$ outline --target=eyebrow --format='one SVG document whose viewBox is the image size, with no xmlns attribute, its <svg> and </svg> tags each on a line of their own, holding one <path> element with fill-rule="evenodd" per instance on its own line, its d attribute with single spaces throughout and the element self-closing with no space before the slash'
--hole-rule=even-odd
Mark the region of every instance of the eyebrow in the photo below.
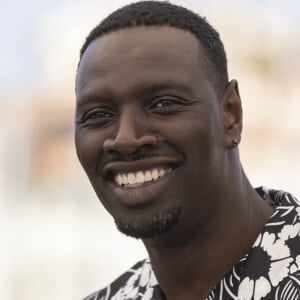
<svg viewBox="0 0 300 300">
<path fill-rule="evenodd" d="M 191 93 L 190 87 L 189 89 L 188 86 L 181 82 L 173 81 L 169 80 L 169 81 L 160 82 L 156 82 L 152 84 L 149 85 L 149 82 L 146 87 L 142 87 L 143 90 L 147 92 L 158 92 L 164 90 L 176 90 L 181 91 L 187 93 Z"/>
<path fill-rule="evenodd" d="M 159 82 L 153 82 L 151 83 L 147 82 L 143 83 L 139 83 L 139 93 L 143 95 L 144 94 L 155 94 L 164 91 L 170 91 L 174 90 L 178 92 L 192 96 L 192 92 L 191 88 L 182 81 L 174 81 L 169 79 Z M 87 102 L 93 104 L 91 103 L 99 102 L 99 99 L 103 99 L 105 103 L 109 101 L 109 100 L 113 101 L 117 94 L 115 90 L 107 87 L 102 89 L 100 88 L 91 93 L 87 92 L 88 93 L 84 94 L 78 98 L 77 105 L 80 106 L 86 104 Z"/>
</svg>

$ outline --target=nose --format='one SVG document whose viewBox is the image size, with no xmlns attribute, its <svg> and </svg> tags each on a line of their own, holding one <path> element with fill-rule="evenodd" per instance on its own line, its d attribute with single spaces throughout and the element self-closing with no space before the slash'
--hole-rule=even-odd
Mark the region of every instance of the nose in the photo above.
<svg viewBox="0 0 300 300">
<path fill-rule="evenodd" d="M 158 143 L 158 137 L 154 134 L 148 131 L 145 121 L 141 112 L 131 109 L 124 110 L 120 115 L 117 131 L 114 137 L 107 138 L 104 142 L 103 148 L 106 153 L 111 152 L 116 152 L 123 155 L 127 155 L 135 153 L 139 149 L 146 146 L 156 146 Z"/>
</svg>

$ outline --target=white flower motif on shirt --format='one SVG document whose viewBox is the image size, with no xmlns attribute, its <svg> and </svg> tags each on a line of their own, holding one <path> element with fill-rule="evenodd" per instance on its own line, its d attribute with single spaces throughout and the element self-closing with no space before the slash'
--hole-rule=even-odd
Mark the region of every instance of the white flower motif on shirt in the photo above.
<svg viewBox="0 0 300 300">
<path fill-rule="evenodd" d="M 291 265 L 290 268 L 290 273 L 292 274 L 300 270 L 300 256 L 299 254 Z"/>
<path fill-rule="evenodd" d="M 152 299 L 154 287 L 157 283 L 156 279 L 153 272 L 149 261 L 145 261 L 143 265 L 136 270 L 132 270 L 133 274 L 128 280 L 124 286 L 120 289 L 118 291 L 110 300 L 128 300 L 137 299 L 150 300 Z"/>
<path fill-rule="evenodd" d="M 251 250 L 250 255 L 257 258 L 256 269 L 254 270 L 248 270 L 248 276 L 241 281 L 238 292 L 238 300 L 258 300 L 266 296 L 271 290 L 271 286 L 277 286 L 280 281 L 288 275 L 289 271 L 289 266 L 292 260 L 289 249 L 285 244 L 284 241 L 276 240 L 275 234 L 266 232 L 262 235 L 259 235 Z"/>
<path fill-rule="evenodd" d="M 285 225 L 282 229 L 278 236 L 281 240 L 285 242 L 285 244 L 289 247 L 291 256 L 294 260 L 291 265 L 290 268 L 290 272 L 291 274 L 295 272 L 300 269 L 300 253 L 296 250 L 299 249 L 300 241 L 300 223 L 297 223 L 293 225 Z"/>
</svg>

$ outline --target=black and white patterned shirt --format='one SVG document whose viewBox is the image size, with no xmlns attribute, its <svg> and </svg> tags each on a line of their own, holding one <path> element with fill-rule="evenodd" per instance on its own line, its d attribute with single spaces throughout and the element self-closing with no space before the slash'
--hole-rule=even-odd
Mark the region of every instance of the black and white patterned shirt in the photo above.
<svg viewBox="0 0 300 300">
<path fill-rule="evenodd" d="M 274 211 L 272 215 L 257 238 L 249 253 L 238 262 L 233 268 L 219 283 L 205 300 L 300 300 L 300 203 L 290 194 L 285 192 L 272 190 L 262 187 L 256 189 L 260 196 L 267 201 L 270 205 L 274 206 Z M 165 299 L 156 279 L 149 260 L 147 259 L 136 264 L 107 287 L 91 295 L 83 300 L 161 300 Z"/>
</svg>

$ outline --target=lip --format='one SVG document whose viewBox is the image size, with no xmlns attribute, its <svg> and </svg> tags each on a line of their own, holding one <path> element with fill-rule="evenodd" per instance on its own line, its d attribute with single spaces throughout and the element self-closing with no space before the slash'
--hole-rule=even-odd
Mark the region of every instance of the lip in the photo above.
<svg viewBox="0 0 300 300">
<path fill-rule="evenodd" d="M 108 181 L 108 185 L 111 190 L 113 194 L 115 199 L 124 205 L 130 207 L 135 207 L 148 205 L 157 201 L 165 189 L 167 182 L 173 177 L 176 170 L 173 169 L 170 173 L 158 179 L 158 180 L 145 183 L 143 185 L 134 187 L 128 187 L 120 186 L 115 183 L 111 181 Z"/>
<path fill-rule="evenodd" d="M 112 179 L 112 176 L 118 173 L 124 173 L 135 172 L 143 170 L 149 170 L 160 167 L 170 167 L 175 168 L 181 163 L 177 160 L 165 157 L 154 157 L 156 158 L 152 158 L 140 160 L 129 162 L 112 162 L 105 165 L 102 172 L 104 178 L 108 179 Z"/>
<path fill-rule="evenodd" d="M 131 162 L 113 162 L 106 165 L 103 169 L 103 176 L 106 180 L 109 188 L 110 189 L 114 199 L 115 199 L 124 205 L 130 207 L 148 205 L 158 200 L 166 188 L 167 185 L 177 171 L 177 167 L 180 165 L 180 161 L 164 157 L 160 157 L 158 158 L 153 158 Z M 114 174 L 119 173 L 123 173 L 136 172 L 142 170 L 150 170 L 159 167 L 171 167 L 172 171 L 159 179 L 147 182 L 139 186 L 131 187 L 119 186 L 114 180 Z"/>
</svg>

